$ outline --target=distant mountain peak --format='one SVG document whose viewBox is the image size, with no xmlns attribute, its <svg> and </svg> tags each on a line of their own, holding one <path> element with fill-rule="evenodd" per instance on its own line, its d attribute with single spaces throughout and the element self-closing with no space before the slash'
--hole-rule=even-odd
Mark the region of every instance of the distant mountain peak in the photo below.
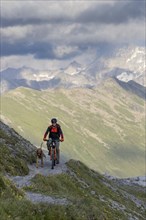
<svg viewBox="0 0 146 220">
<path fill-rule="evenodd" d="M 107 78 L 112 77 L 116 77 L 120 80 L 124 82 L 129 82 L 127 81 L 132 80 L 144 86 L 146 82 L 144 80 L 146 76 L 145 69 L 145 47 L 130 47 L 126 48 L 120 48 L 116 55 L 107 59 L 96 58 L 86 66 L 79 63 L 78 61 L 74 60 L 66 67 L 54 70 L 39 70 L 31 68 L 24 66 L 20 68 L 9 68 L 1 72 L 0 71 L 1 83 L 1 93 L 14 89 L 20 86 L 28 87 L 39 90 L 45 90 L 45 89 L 61 87 L 67 88 L 78 87 L 78 88 L 83 87 L 87 88 L 95 87 L 101 83 Z"/>
<path fill-rule="evenodd" d="M 67 67 L 67 68 L 64 69 L 65 73 L 69 74 L 70 75 L 75 75 L 79 73 L 82 69 L 82 65 L 76 61 L 74 61 L 70 63 Z"/>
<path fill-rule="evenodd" d="M 81 63 L 80 65 L 77 61 L 74 61 L 70 63 L 71 66 L 76 67 L 76 68 L 81 67 Z"/>
</svg>

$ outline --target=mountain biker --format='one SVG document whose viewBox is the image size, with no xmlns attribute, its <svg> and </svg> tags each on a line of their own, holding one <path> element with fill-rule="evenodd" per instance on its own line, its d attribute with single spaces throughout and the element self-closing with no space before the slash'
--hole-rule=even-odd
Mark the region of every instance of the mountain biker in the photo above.
<svg viewBox="0 0 146 220">
<path fill-rule="evenodd" d="M 59 145 L 60 145 L 59 141 L 63 142 L 64 141 L 64 137 L 61 127 L 57 122 L 57 119 L 56 118 L 52 118 L 51 121 L 52 124 L 49 126 L 48 127 L 44 135 L 43 140 L 46 141 L 47 141 L 47 146 L 49 153 L 48 151 L 48 155 L 50 155 L 51 145 L 52 140 L 55 140 L 56 144 L 56 150 L 57 162 L 59 165 Z M 48 141 L 46 138 L 48 134 L 48 139 L 49 137 Z"/>
</svg>

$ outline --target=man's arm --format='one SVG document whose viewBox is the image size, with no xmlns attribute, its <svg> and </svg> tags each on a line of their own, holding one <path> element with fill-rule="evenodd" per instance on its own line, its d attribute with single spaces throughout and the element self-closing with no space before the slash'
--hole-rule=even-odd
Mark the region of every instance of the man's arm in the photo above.
<svg viewBox="0 0 146 220">
<path fill-rule="evenodd" d="M 60 132 L 60 137 L 61 137 L 60 141 L 64 141 L 64 137 L 63 132 L 61 128 L 62 127 L 58 127 L 60 128 L 59 134 Z"/>
<path fill-rule="evenodd" d="M 50 131 L 50 127 L 48 127 L 44 135 L 43 140 L 45 141 L 47 136 Z"/>
</svg>

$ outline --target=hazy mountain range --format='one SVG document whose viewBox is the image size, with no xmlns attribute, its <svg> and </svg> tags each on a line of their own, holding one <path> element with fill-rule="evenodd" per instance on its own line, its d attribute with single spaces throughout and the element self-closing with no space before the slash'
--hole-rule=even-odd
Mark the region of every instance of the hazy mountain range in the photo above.
<svg viewBox="0 0 146 220">
<path fill-rule="evenodd" d="M 0 72 L 1 82 L 1 93 L 3 93 L 21 86 L 31 88 L 38 90 L 45 90 L 49 88 L 72 88 L 76 87 L 91 88 L 96 87 L 104 80 L 109 77 L 115 77 L 121 81 L 127 82 L 132 80 L 145 87 L 145 55 L 145 48 L 135 47 L 137 48 L 128 48 L 124 49 L 124 48 L 119 51 L 112 57 L 105 59 L 102 58 L 96 59 L 88 65 L 82 65 L 75 60 L 66 67 L 60 69 L 54 70 L 39 70 L 26 67 L 22 67 L 17 69 L 13 68 L 9 68 Z"/>
</svg>

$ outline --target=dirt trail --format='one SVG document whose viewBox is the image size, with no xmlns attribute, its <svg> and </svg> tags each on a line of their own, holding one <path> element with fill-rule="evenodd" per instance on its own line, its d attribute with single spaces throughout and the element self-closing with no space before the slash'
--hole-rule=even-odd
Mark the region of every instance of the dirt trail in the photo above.
<svg viewBox="0 0 146 220">
<path fill-rule="evenodd" d="M 40 174 L 46 176 L 50 175 L 54 175 L 64 173 L 67 171 L 67 168 L 64 162 L 62 162 L 54 167 L 54 169 L 51 169 L 51 162 L 48 155 L 47 156 L 47 152 L 44 152 L 46 156 L 46 158 L 44 158 L 44 167 L 42 168 L 39 160 L 39 166 L 40 167 L 36 168 L 36 164 L 30 165 L 29 166 L 29 174 L 25 176 L 9 176 L 9 179 L 13 181 L 18 188 L 21 188 L 25 186 L 29 186 L 31 184 L 31 180 L 36 174 Z M 34 203 L 44 202 L 63 205 L 68 204 L 67 199 L 63 198 L 58 199 L 48 196 L 43 195 L 43 194 L 28 192 L 25 193 L 26 198 L 30 200 Z"/>
</svg>

